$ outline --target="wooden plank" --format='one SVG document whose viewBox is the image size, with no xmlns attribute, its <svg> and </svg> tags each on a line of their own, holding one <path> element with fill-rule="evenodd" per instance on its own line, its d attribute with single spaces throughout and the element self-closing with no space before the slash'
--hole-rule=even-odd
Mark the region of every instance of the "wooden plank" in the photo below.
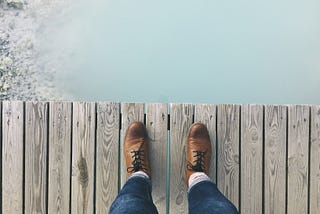
<svg viewBox="0 0 320 214">
<path fill-rule="evenodd" d="M 298 214 L 307 213 L 308 207 L 308 157 L 309 135 L 309 107 L 301 105 L 294 105 L 289 107 L 288 142 L 288 191 L 288 195 L 287 210 L 289 214 L 293 213 Z"/>
<path fill-rule="evenodd" d="M 240 124 L 240 106 L 238 105 L 226 104 L 228 105 L 219 105 L 217 111 L 217 139 L 218 137 L 217 145 L 218 155 L 217 157 L 218 161 L 217 166 L 217 185 L 220 191 L 239 209 L 239 166 L 239 146 L 240 138 L 239 134 Z"/>
<path fill-rule="evenodd" d="M 262 193 L 263 189 L 262 182 L 262 176 L 263 134 L 263 105 L 243 105 L 241 112 L 241 179 L 241 213 L 251 214 L 257 214 L 262 213 Z"/>
<path fill-rule="evenodd" d="M 47 209 L 47 205 L 46 201 L 47 195 L 47 141 L 48 119 L 48 103 L 40 102 L 27 102 L 26 105 L 25 149 L 25 214 L 33 213 L 42 214 L 46 213 Z"/>
<path fill-rule="evenodd" d="M 144 104 L 142 103 L 122 103 L 121 110 L 122 114 L 121 139 L 120 149 L 121 161 L 120 160 L 121 166 L 121 187 L 124 185 L 128 177 L 127 176 L 127 169 L 125 160 L 123 154 L 123 143 L 126 131 L 128 127 L 131 123 L 136 121 L 143 122 L 144 122 Z"/>
<path fill-rule="evenodd" d="M 159 213 L 166 213 L 166 191 L 167 161 L 167 157 L 168 129 L 168 108 L 167 104 L 146 104 L 146 125 L 148 133 L 150 140 L 149 150 L 149 154 L 151 169 L 153 188 L 152 195 L 154 203 L 157 208 Z"/>
<path fill-rule="evenodd" d="M 209 177 L 210 177 L 212 181 L 216 183 L 216 174 L 217 169 L 216 160 L 217 155 L 216 138 L 216 112 L 217 106 L 212 104 L 198 104 L 196 105 L 195 106 L 195 121 L 193 122 L 200 122 L 206 125 L 207 129 L 208 129 L 212 146 L 212 156 L 210 164 Z"/>
<path fill-rule="evenodd" d="M 80 214 L 86 214 L 93 213 L 94 205 L 93 193 L 94 191 L 94 164 L 95 136 L 95 103 L 83 102 L 73 102 L 73 111 L 72 156 L 72 182 L 71 205 L 71 213 Z"/>
<path fill-rule="evenodd" d="M 11 101 L 11 102 L 5 100 L 2 104 L 2 213 L 13 213 L 17 214 L 22 213 L 23 203 L 23 159 L 23 137 L 24 133 L 23 126 L 24 119 L 23 108 L 23 102 Z"/>
<path fill-rule="evenodd" d="M 190 126 L 192 125 L 193 113 L 193 106 L 190 104 L 171 104 L 170 123 L 170 204 L 169 211 L 176 214 L 188 212 L 187 194 L 186 175 L 186 141 Z"/>
<path fill-rule="evenodd" d="M 311 135 L 310 166 L 310 213 L 320 213 L 320 154 L 320 107 L 319 105 L 317 106 L 312 106 L 311 109 Z"/>
<path fill-rule="evenodd" d="M 274 105 L 267 105 L 265 108 L 265 157 L 264 168 L 265 166 L 264 175 L 264 185 L 265 191 L 264 204 L 265 212 L 266 214 L 281 213 L 285 213 L 286 197 L 286 135 L 287 129 L 286 125 L 287 119 L 287 110 L 286 106 Z"/>
<path fill-rule="evenodd" d="M 96 179 L 96 213 L 108 213 L 110 207 L 112 203 L 116 197 L 118 193 L 118 172 L 119 168 L 118 164 L 119 154 L 119 149 L 120 111 L 120 107 L 119 103 L 103 103 L 101 102 L 97 104 L 97 140 Z"/>
<path fill-rule="evenodd" d="M 70 171 L 71 157 L 70 153 L 71 149 L 71 104 L 70 102 L 50 102 L 49 105 L 49 175 L 48 200 L 48 212 L 53 214 L 58 213 L 69 213 L 70 209 L 69 205 L 70 197 Z"/>
</svg>

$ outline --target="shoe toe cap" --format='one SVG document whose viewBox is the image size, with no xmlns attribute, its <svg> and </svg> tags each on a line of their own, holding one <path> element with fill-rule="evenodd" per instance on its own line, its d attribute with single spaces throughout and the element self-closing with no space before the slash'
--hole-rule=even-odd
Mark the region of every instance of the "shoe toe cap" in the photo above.
<svg viewBox="0 0 320 214">
<path fill-rule="evenodd" d="M 189 131 L 189 138 L 209 138 L 209 134 L 207 129 L 205 125 L 201 123 L 196 123 L 192 125 Z"/>
<path fill-rule="evenodd" d="M 132 138 L 147 137 L 147 132 L 145 127 L 143 123 L 139 122 L 134 122 L 130 124 L 127 130 L 127 131 L 126 135 L 131 137 Z"/>
</svg>

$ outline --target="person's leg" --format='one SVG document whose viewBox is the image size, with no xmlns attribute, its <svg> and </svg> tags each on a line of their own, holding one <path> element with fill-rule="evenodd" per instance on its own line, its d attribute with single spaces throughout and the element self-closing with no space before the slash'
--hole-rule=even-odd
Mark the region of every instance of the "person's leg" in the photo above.
<svg viewBox="0 0 320 214">
<path fill-rule="evenodd" d="M 190 214 L 204 213 L 227 214 L 225 213 L 232 214 L 236 214 L 238 213 L 236 208 L 218 189 L 214 183 L 208 179 L 200 179 L 189 186 L 188 194 L 189 210 Z"/>
<path fill-rule="evenodd" d="M 152 201 L 151 190 L 151 183 L 150 179 L 146 176 L 142 174 L 138 174 L 134 173 L 127 181 L 121 190 L 119 194 L 113 203 L 110 209 L 110 214 L 119 214 L 126 213 L 124 214 L 148 213 L 152 214 L 154 213 L 158 213 L 156 208 Z"/>
<path fill-rule="evenodd" d="M 124 141 L 123 151 L 126 162 L 128 175 L 129 177 L 126 183 L 113 203 L 110 208 L 109 213 L 114 214 L 148 213 L 152 214 L 154 213 L 158 213 L 156 208 L 152 201 L 151 190 L 151 183 L 150 178 L 151 172 L 149 163 L 148 152 L 148 146 L 149 140 L 145 126 L 139 122 L 134 122 L 128 127 Z"/>
<path fill-rule="evenodd" d="M 190 128 L 189 133 L 187 140 L 187 166 L 186 173 L 187 183 L 189 188 L 188 192 L 189 212 L 191 214 L 201 213 L 230 214 L 238 213 L 234 205 L 219 191 L 214 183 L 210 181 L 209 177 L 207 175 L 209 170 L 212 151 L 211 143 L 208 131 L 204 124 L 196 123 Z"/>
</svg>

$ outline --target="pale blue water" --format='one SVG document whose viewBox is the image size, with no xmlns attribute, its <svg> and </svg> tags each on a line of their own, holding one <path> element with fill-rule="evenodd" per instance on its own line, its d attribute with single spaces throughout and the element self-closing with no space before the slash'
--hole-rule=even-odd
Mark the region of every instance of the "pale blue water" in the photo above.
<svg viewBox="0 0 320 214">
<path fill-rule="evenodd" d="M 231 0 L 227 1 L 197 0 L 152 1 L 148 0 L 92 0 L 76 4 L 62 20 L 56 20 L 53 26 L 59 28 L 59 34 L 54 34 L 54 40 L 64 47 L 50 47 L 56 55 L 64 53 L 57 81 L 64 91 L 73 95 L 75 99 L 96 101 L 101 100 L 124 101 L 165 102 L 222 103 L 320 103 L 320 1 L 316 0 Z"/>
</svg>

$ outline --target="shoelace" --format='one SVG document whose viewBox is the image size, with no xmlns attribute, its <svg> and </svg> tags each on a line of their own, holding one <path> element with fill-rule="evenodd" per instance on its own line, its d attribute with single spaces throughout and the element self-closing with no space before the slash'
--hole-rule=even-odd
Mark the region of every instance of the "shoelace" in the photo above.
<svg viewBox="0 0 320 214">
<path fill-rule="evenodd" d="M 129 153 L 133 153 L 132 157 L 134 160 L 132 162 L 132 166 L 127 168 L 127 171 L 128 173 L 140 171 L 146 171 L 147 169 L 145 168 L 143 156 L 144 156 L 144 150 L 139 150 L 135 151 L 132 151 Z"/>
<path fill-rule="evenodd" d="M 197 153 L 193 156 L 194 158 L 195 156 L 196 160 L 192 162 L 196 164 L 192 165 L 192 163 L 188 162 L 187 167 L 189 169 L 199 172 L 204 172 L 204 170 L 205 168 L 203 159 L 205 154 L 207 153 L 207 151 L 201 152 L 203 151 L 193 151 L 193 153 Z"/>
</svg>

